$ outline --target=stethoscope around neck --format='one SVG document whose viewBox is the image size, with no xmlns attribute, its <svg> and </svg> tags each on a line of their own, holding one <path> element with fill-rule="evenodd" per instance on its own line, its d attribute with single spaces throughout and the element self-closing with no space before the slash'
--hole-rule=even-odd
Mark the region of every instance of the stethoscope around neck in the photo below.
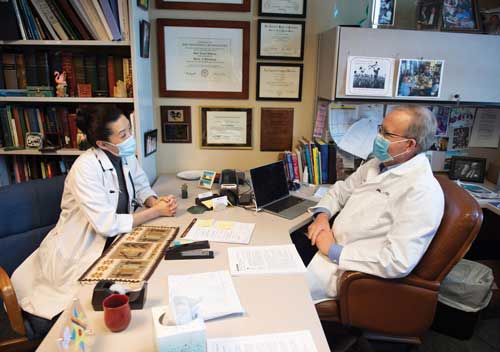
<svg viewBox="0 0 500 352">
<path fill-rule="evenodd" d="M 137 201 L 136 196 L 136 192 L 135 185 L 133 181 L 133 179 L 129 169 L 128 173 L 128 177 L 132 186 L 133 194 L 132 201 L 131 199 L 131 204 L 133 208 L 134 212 L 140 205 L 141 204 Z M 111 168 L 105 169 L 102 163 L 97 154 L 95 154 L 96 158 L 98 161 L 100 165 L 103 172 L 103 173 L 108 172 L 113 172 L 114 168 Z"/>
</svg>

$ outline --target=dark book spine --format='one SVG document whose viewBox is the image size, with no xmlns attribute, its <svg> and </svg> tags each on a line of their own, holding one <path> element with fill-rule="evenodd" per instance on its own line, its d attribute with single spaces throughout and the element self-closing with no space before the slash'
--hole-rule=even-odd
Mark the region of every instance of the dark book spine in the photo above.
<svg viewBox="0 0 500 352">
<path fill-rule="evenodd" d="M 75 73 L 76 84 L 80 84 L 86 83 L 86 80 L 84 66 L 84 59 L 82 55 L 74 55 L 73 58 L 73 66 Z"/>
<path fill-rule="evenodd" d="M 107 59 L 107 70 L 108 86 L 109 96 L 112 97 L 114 96 L 115 77 L 114 68 L 114 60 L 113 56 L 108 56 Z"/>
<path fill-rule="evenodd" d="M 11 135 L 11 130 L 9 118 L 6 107 L 1 107 L 3 108 L 0 108 L 0 121 L 2 125 L 2 129 L 4 137 L 4 144 L 7 148 L 8 147 L 13 145 L 13 139 Z"/>
<path fill-rule="evenodd" d="M 18 82 L 17 78 L 16 67 L 15 54 L 11 53 L 3 53 L 2 57 L 3 65 L 3 73 L 5 81 L 5 89 L 18 89 Z"/>
<path fill-rule="evenodd" d="M 39 85 L 44 86 L 51 86 L 51 82 L 49 72 L 49 66 L 48 53 L 44 51 L 41 51 L 36 53 L 37 76 L 38 76 Z"/>
<path fill-rule="evenodd" d="M 69 38 L 69 39 L 74 40 L 82 39 L 73 28 L 70 23 L 65 17 L 54 0 L 46 0 L 47 3 L 59 22 Z"/>
<path fill-rule="evenodd" d="M 97 82 L 98 84 L 96 92 L 96 96 L 102 97 L 106 97 L 109 96 L 108 84 L 107 69 L 107 57 L 103 55 L 99 55 L 97 58 Z"/>
<path fill-rule="evenodd" d="M 18 20 L 16 12 L 17 5 L 16 0 L 10 0 L 8 1 L 0 1 L 0 22 L 2 25 L 0 32 L 0 40 L 16 40 L 23 39 L 19 28 L 23 26 L 23 23 L 18 23 Z"/>
<path fill-rule="evenodd" d="M 4 58 L 0 59 L 0 89 L 5 89 L 5 83 L 3 67 L 3 59 Z"/>
<path fill-rule="evenodd" d="M 92 55 L 89 55 L 84 57 L 84 67 L 86 79 L 86 83 L 90 83 L 91 85 L 92 91 L 92 95 L 95 96 L 97 88 L 97 65 L 96 56 Z"/>
<path fill-rule="evenodd" d="M 93 39 L 86 28 L 82 21 L 76 13 L 72 6 L 70 5 L 69 1 L 65 0 L 56 0 L 57 4 L 58 4 L 61 11 L 65 17 L 69 20 L 70 24 L 74 26 L 74 29 L 81 38 L 85 40 L 91 40 Z"/>
<path fill-rule="evenodd" d="M 336 166 L 336 155 L 337 153 L 335 145 L 333 142 L 330 142 L 328 146 L 328 176 L 327 183 L 329 184 L 333 184 L 335 183 L 337 179 Z"/>
<path fill-rule="evenodd" d="M 116 82 L 116 81 L 120 80 L 124 82 L 123 62 L 123 61 L 122 57 L 114 57 L 114 66 L 115 84 Z"/>
<path fill-rule="evenodd" d="M 62 55 L 62 70 L 67 73 L 66 74 L 66 79 L 68 87 L 68 91 L 69 95 L 73 97 L 76 96 L 76 78 L 75 71 L 73 68 L 73 62 L 72 53 L 68 52 L 63 52 Z"/>
<path fill-rule="evenodd" d="M 39 85 L 37 65 L 36 60 L 36 56 L 34 52 L 32 51 L 27 51 L 25 57 L 25 66 L 26 74 L 27 86 L 37 86 Z"/>
</svg>

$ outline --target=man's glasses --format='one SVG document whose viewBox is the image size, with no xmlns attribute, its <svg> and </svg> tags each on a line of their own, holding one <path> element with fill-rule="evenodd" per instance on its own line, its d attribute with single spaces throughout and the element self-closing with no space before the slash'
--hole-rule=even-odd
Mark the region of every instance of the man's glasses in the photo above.
<svg viewBox="0 0 500 352">
<path fill-rule="evenodd" d="M 400 135 L 395 133 L 387 132 L 383 127 L 383 125 L 378 125 L 378 133 L 385 137 L 386 136 L 392 136 L 405 138 L 409 138 L 409 137 L 402 135 Z"/>
</svg>

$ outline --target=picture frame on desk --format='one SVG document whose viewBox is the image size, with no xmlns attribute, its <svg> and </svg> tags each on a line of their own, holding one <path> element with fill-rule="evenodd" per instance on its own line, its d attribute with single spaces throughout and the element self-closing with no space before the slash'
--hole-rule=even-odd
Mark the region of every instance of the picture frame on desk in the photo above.
<svg viewBox="0 0 500 352">
<path fill-rule="evenodd" d="M 283 17 L 304 18 L 306 17 L 307 9 L 307 0 L 259 0 L 259 11 L 258 15 L 268 17 Z"/>
<path fill-rule="evenodd" d="M 257 55 L 258 59 L 293 60 L 303 60 L 304 54 L 305 22 L 299 21 L 269 20 L 261 19 L 258 22 L 258 36 Z"/>
<path fill-rule="evenodd" d="M 225 107 L 221 108 L 215 107 L 201 107 L 201 148 L 206 149 L 252 149 L 252 108 L 235 108 Z"/>
<path fill-rule="evenodd" d="M 142 20 L 140 22 L 140 57 L 143 58 L 149 58 L 150 44 L 150 24 L 148 21 Z"/>
<path fill-rule="evenodd" d="M 480 183 L 484 182 L 485 173 L 486 165 L 486 159 L 482 158 L 459 156 L 453 156 L 450 163 L 449 178 L 453 180 L 457 180 L 471 182 L 476 182 Z"/>
<path fill-rule="evenodd" d="M 155 129 L 144 133 L 144 156 L 146 157 L 156 152 L 157 150 L 157 129 Z"/>
<path fill-rule="evenodd" d="M 372 27 L 376 28 L 381 27 L 390 27 L 394 26 L 396 6 L 396 0 L 373 0 L 372 9 Z"/>
<path fill-rule="evenodd" d="M 301 101 L 302 97 L 303 64 L 273 63 L 257 63 L 256 100 L 281 101 Z"/>
<path fill-rule="evenodd" d="M 191 106 L 161 106 L 160 109 L 161 114 L 162 136 L 162 143 L 192 143 L 191 124 Z"/>
<path fill-rule="evenodd" d="M 249 12 L 251 7 L 251 0 L 206 0 L 197 2 L 188 0 L 178 0 L 174 1 L 170 0 L 156 0 L 156 7 L 159 9 L 186 10 L 205 11 L 226 11 L 245 12 Z"/>
<path fill-rule="evenodd" d="M 481 32 L 482 28 L 481 19 L 479 15 L 477 0 L 462 0 L 459 4 L 454 0 L 444 0 L 442 8 L 442 25 L 441 30 L 445 31 L 464 32 Z"/>
<path fill-rule="evenodd" d="M 250 21 L 225 21 L 170 19 L 157 19 L 157 28 L 159 76 L 159 95 L 164 97 L 201 98 L 234 99 L 248 99 L 249 93 L 248 85 L 249 79 L 250 27 Z M 211 57 L 210 62 L 206 61 L 207 54 Z"/>
</svg>

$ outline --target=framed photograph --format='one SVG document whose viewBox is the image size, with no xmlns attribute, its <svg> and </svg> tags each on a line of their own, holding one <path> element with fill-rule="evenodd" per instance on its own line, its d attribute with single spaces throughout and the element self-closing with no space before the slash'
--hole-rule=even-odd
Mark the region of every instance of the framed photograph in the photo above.
<svg viewBox="0 0 500 352">
<path fill-rule="evenodd" d="M 259 63 L 257 63 L 257 100 L 276 100 L 301 101 L 302 89 L 303 64 Z"/>
<path fill-rule="evenodd" d="M 442 0 L 424 0 L 418 3 L 417 4 L 416 9 L 417 29 L 438 29 L 439 19 Z"/>
<path fill-rule="evenodd" d="M 226 11 L 249 12 L 251 7 L 251 0 L 204 0 L 200 1 L 192 0 L 156 0 L 156 7 L 159 9 L 190 10 L 199 11 Z"/>
<path fill-rule="evenodd" d="M 369 57 L 349 56 L 347 64 L 346 95 L 358 95 L 381 96 L 392 97 L 393 91 L 394 59 L 390 58 Z"/>
<path fill-rule="evenodd" d="M 453 180 L 457 179 L 462 181 L 477 182 L 482 183 L 484 180 L 486 164 L 486 158 L 479 158 L 459 156 L 452 156 L 450 166 L 449 174 L 449 178 Z"/>
<path fill-rule="evenodd" d="M 161 115 L 162 137 L 162 143 L 192 143 L 191 124 L 191 106 L 161 106 L 160 109 Z"/>
<path fill-rule="evenodd" d="M 304 48 L 305 22 L 300 21 L 258 20 L 258 42 L 257 57 L 260 59 L 273 59 L 296 60 L 303 60 L 304 56 Z"/>
<path fill-rule="evenodd" d="M 145 10 L 148 10 L 149 6 L 149 0 L 137 0 L 137 6 Z"/>
<path fill-rule="evenodd" d="M 447 31 L 470 32 L 478 32 L 482 29 L 476 0 L 444 0 L 442 10 L 442 30 Z"/>
<path fill-rule="evenodd" d="M 155 129 L 144 133 L 144 149 L 145 157 L 149 156 L 157 151 L 157 129 Z"/>
<path fill-rule="evenodd" d="M 286 17 L 305 18 L 307 9 L 307 0 L 259 0 L 259 16 L 282 17 Z"/>
<path fill-rule="evenodd" d="M 204 170 L 203 172 L 202 170 L 201 176 L 199 182 L 199 186 L 203 188 L 210 189 L 211 189 L 216 175 L 216 172 L 214 171 Z"/>
<path fill-rule="evenodd" d="M 252 108 L 231 108 L 201 107 L 201 148 L 224 149 L 252 149 Z"/>
<path fill-rule="evenodd" d="M 372 26 L 376 28 L 380 26 L 393 26 L 394 24 L 396 0 L 373 0 L 372 15 Z"/>
<path fill-rule="evenodd" d="M 494 9 L 485 10 L 481 12 L 481 15 L 484 33 L 495 35 L 500 35 L 500 7 L 498 7 Z"/>
<path fill-rule="evenodd" d="M 248 99 L 250 32 L 250 22 L 233 21 L 190 20 L 174 19 L 158 19 L 157 24 L 159 79 L 160 96 L 167 97 L 202 98 L 235 99 Z"/>
<path fill-rule="evenodd" d="M 397 81 L 397 97 L 414 98 L 438 98 L 440 97 L 443 74 L 444 60 L 429 60 L 407 59 L 401 59 L 399 63 L 399 71 Z"/>
<path fill-rule="evenodd" d="M 149 58 L 150 38 L 150 24 L 148 21 L 142 20 L 140 22 L 140 44 L 141 42 L 140 51 L 140 56 L 143 58 Z"/>
</svg>

